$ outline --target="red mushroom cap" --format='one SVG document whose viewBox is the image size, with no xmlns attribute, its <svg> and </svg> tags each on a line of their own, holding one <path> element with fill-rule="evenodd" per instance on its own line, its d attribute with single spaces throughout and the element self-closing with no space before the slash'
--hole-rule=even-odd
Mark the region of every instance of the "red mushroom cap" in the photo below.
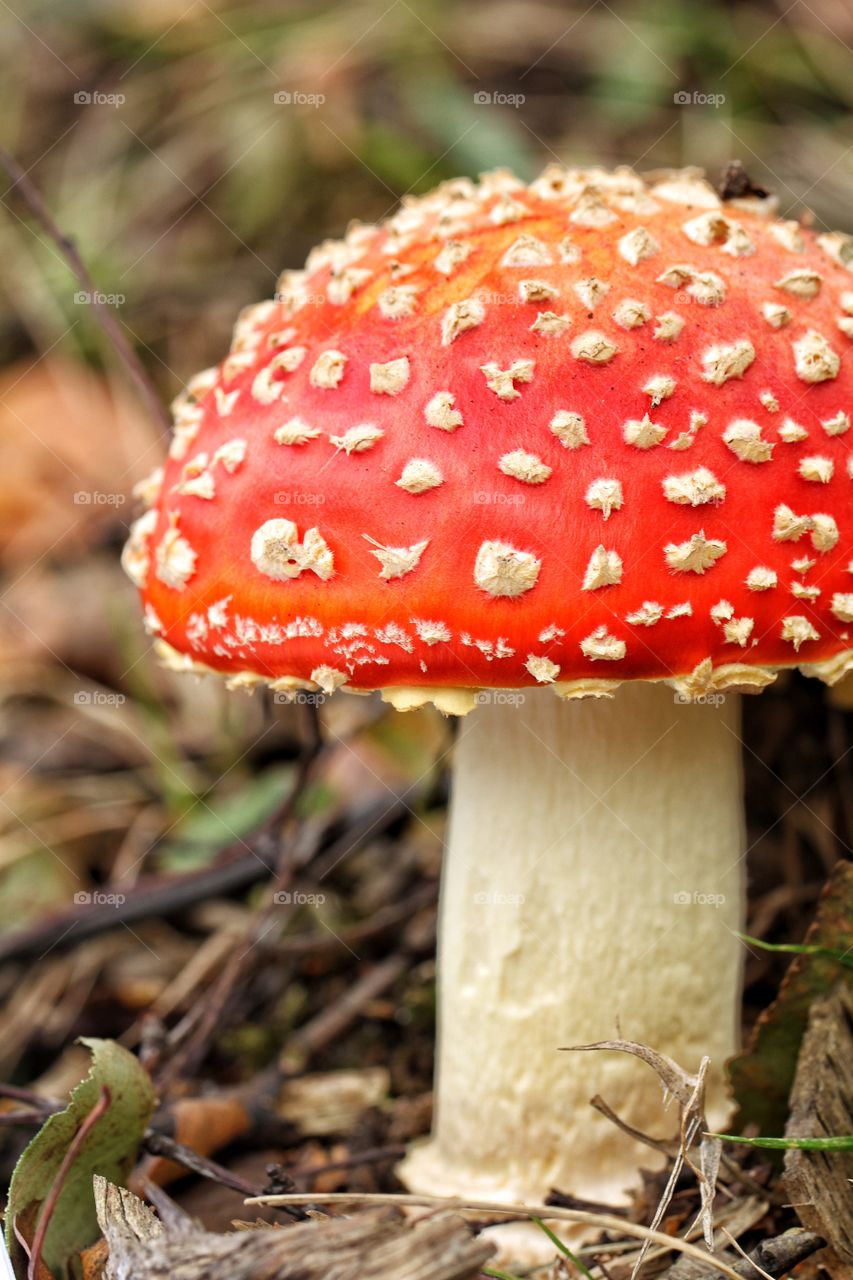
<svg viewBox="0 0 853 1280">
<path fill-rule="evenodd" d="M 175 404 L 175 432 L 165 470 L 147 488 L 153 506 L 134 526 L 123 561 L 145 600 L 147 624 L 177 664 L 229 674 L 234 684 L 387 690 L 399 706 L 429 699 L 460 710 L 474 698 L 446 691 L 552 683 L 564 694 L 602 693 L 628 679 L 667 679 L 693 697 L 715 687 L 762 688 L 777 668 L 800 664 L 832 683 L 853 665 L 853 359 L 845 353 L 853 334 L 853 240 L 774 218 L 772 199 L 721 201 L 696 172 L 672 173 L 648 184 L 632 173 L 550 169 L 528 187 L 504 172 L 446 183 L 377 226 L 353 225 L 343 241 L 319 245 L 302 271 L 285 272 L 275 300 L 244 310 L 225 361 L 195 378 Z"/>
</svg>

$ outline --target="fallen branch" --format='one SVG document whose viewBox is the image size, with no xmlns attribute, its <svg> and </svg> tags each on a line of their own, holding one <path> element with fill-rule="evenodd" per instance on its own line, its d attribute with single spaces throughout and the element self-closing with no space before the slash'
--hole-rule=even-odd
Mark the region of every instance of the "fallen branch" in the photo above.
<svg viewBox="0 0 853 1280">
<path fill-rule="evenodd" d="M 615 1215 L 584 1212 L 540 1205 L 531 1205 L 405 1194 L 367 1193 L 328 1193 L 315 1192 L 249 1198 L 245 1203 L 277 1206 L 291 1204 L 388 1205 L 445 1209 L 453 1213 L 494 1214 L 502 1218 L 510 1216 L 521 1218 L 566 1221 L 634 1237 L 681 1253 L 699 1261 L 711 1270 L 735 1280 L 742 1280 L 733 1267 L 696 1246 L 676 1237 L 628 1221 Z M 607 1251 L 604 1244 L 600 1252 Z"/>
</svg>

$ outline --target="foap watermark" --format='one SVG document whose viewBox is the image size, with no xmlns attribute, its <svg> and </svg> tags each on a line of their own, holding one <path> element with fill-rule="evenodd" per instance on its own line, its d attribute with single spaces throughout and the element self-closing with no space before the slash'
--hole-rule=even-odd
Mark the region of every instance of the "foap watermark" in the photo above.
<svg viewBox="0 0 853 1280">
<path fill-rule="evenodd" d="M 478 505 L 511 507 L 523 505 L 526 500 L 525 495 L 520 493 L 503 493 L 496 491 L 476 491 L 473 496 L 474 503 Z"/>
<path fill-rule="evenodd" d="M 273 501 L 275 505 L 289 505 L 310 507 L 323 505 L 326 501 L 326 495 L 321 492 L 309 492 L 293 490 L 289 491 L 279 491 L 275 493 Z"/>
<path fill-rule="evenodd" d="M 74 505 L 111 506 L 123 506 L 127 500 L 125 494 L 121 493 L 97 491 L 76 491 L 73 496 Z"/>
<path fill-rule="evenodd" d="M 101 291 L 91 291 L 77 290 L 73 296 L 74 305 L 90 305 L 120 307 L 124 306 L 126 299 L 126 295 L 119 293 L 109 293 Z"/>
<path fill-rule="evenodd" d="M 480 906 L 523 906 L 526 900 L 524 894 L 491 890 L 476 892 L 473 896 L 474 904 Z"/>
<path fill-rule="evenodd" d="M 473 99 L 475 105 L 508 106 L 517 109 L 524 105 L 526 99 L 524 94 L 518 93 L 506 93 L 501 91 L 479 90 L 474 92 Z"/>
<path fill-rule="evenodd" d="M 718 93 L 709 93 L 698 90 L 682 91 L 674 92 L 673 101 L 676 106 L 709 106 L 717 109 L 726 103 L 726 95 Z"/>
<path fill-rule="evenodd" d="M 109 93 L 98 90 L 89 91 L 85 90 L 77 90 L 73 96 L 73 100 L 76 105 L 97 106 L 109 106 L 115 108 L 122 106 L 127 102 L 126 95 L 122 93 Z"/>
<path fill-rule="evenodd" d="M 674 703 L 681 705 L 695 705 L 717 707 L 722 706 L 726 700 L 726 695 L 718 691 L 712 691 L 701 694 L 693 695 L 678 690 L 674 696 Z"/>
<path fill-rule="evenodd" d="M 692 891 L 681 890 L 673 893 L 673 905 L 684 906 L 694 905 L 701 906 L 711 906 L 717 909 L 724 905 L 726 901 L 726 895 L 717 893 L 709 893 L 696 890 Z"/>
<path fill-rule="evenodd" d="M 325 293 L 303 293 L 299 292 L 299 305 L 300 309 L 307 307 L 320 307 L 326 304 L 328 299 Z M 275 302 L 281 304 L 290 304 L 293 300 L 292 295 L 286 290 L 277 290 L 273 296 Z"/>
<path fill-rule="evenodd" d="M 482 705 L 520 706 L 525 703 L 526 697 L 523 691 L 508 689 L 480 689 L 475 694 L 475 705 Z"/>
<path fill-rule="evenodd" d="M 273 690 L 273 703 L 279 705 L 307 705 L 315 707 L 321 706 L 326 700 L 326 694 L 317 691 L 293 689 L 295 690 Z"/>
<path fill-rule="evenodd" d="M 326 901 L 326 896 L 321 893 L 310 893 L 299 891 L 279 891 L 272 894 L 274 904 L 281 906 L 322 906 Z"/>
<path fill-rule="evenodd" d="M 89 706 L 123 706 L 127 701 L 127 697 L 121 693 L 104 690 L 77 690 L 73 696 L 74 705 Z"/>
<path fill-rule="evenodd" d="M 126 895 L 118 893 L 95 890 L 96 891 L 79 891 L 74 894 L 73 901 L 76 906 L 106 906 L 121 907 L 126 901 Z"/>
<path fill-rule="evenodd" d="M 318 108 L 324 104 L 326 100 L 325 94 L 298 90 L 280 90 L 273 93 L 273 100 L 276 105 L 295 106 L 304 106 Z"/>
</svg>

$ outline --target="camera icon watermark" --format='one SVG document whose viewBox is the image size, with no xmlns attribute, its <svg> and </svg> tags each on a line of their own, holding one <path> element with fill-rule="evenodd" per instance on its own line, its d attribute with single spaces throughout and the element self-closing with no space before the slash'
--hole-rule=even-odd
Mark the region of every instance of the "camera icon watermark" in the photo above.
<svg viewBox="0 0 853 1280">
<path fill-rule="evenodd" d="M 674 93 L 673 101 L 676 106 L 708 106 L 718 109 L 726 103 L 726 95 L 718 93 L 708 93 L 697 90 L 688 91 L 682 90 Z"/>
<path fill-rule="evenodd" d="M 126 495 L 119 493 L 108 493 L 100 491 L 76 491 L 73 496 L 74 505 L 111 506 L 122 506 L 126 501 Z"/>
<path fill-rule="evenodd" d="M 475 692 L 475 705 L 520 706 L 526 702 L 526 695 L 521 690 L 503 689 L 480 689 Z"/>
<path fill-rule="evenodd" d="M 273 904 L 283 906 L 308 906 L 315 907 L 324 905 L 327 897 L 321 893 L 309 893 L 298 891 L 279 891 L 272 894 Z"/>
<path fill-rule="evenodd" d="M 517 110 L 524 105 L 526 98 L 524 94 L 518 93 L 507 93 L 499 91 L 479 90 L 474 92 L 473 97 L 474 104 L 480 106 L 485 105 L 508 106 Z"/>
<path fill-rule="evenodd" d="M 73 94 L 73 101 L 76 105 L 121 107 L 127 102 L 126 95 L 122 93 L 107 93 L 97 90 L 92 91 L 78 90 Z"/>
<path fill-rule="evenodd" d="M 526 500 L 525 495 L 520 493 L 506 493 L 495 491 L 476 491 L 473 496 L 473 500 L 476 505 L 507 507 L 518 507 L 524 504 Z"/>
<path fill-rule="evenodd" d="M 83 706 L 123 706 L 127 701 L 127 697 L 120 693 L 103 690 L 77 690 L 73 696 L 73 704 Z"/>
<path fill-rule="evenodd" d="M 277 705 L 303 705 L 319 707 L 325 703 L 327 695 L 321 691 L 301 690 L 296 689 L 292 690 L 279 690 L 273 691 L 272 698 L 273 703 Z"/>
<path fill-rule="evenodd" d="M 697 905 L 702 906 L 711 906 L 717 909 L 725 904 L 727 895 L 716 893 L 706 893 L 695 890 L 691 892 L 683 890 L 673 893 L 673 904 L 679 906 Z"/>
<path fill-rule="evenodd" d="M 321 492 L 312 492 L 291 490 L 276 492 L 273 499 L 274 505 L 290 505 L 310 507 L 323 505 L 326 501 L 326 495 Z"/>
<path fill-rule="evenodd" d="M 74 894 L 73 899 L 74 904 L 78 906 L 106 906 L 121 907 L 126 901 L 126 895 L 114 892 L 97 891 L 79 891 Z"/>
<path fill-rule="evenodd" d="M 691 695 L 682 691 L 677 691 L 674 696 L 674 702 L 679 705 L 695 705 L 717 707 L 722 706 L 726 700 L 726 696 L 723 692 L 716 691 L 695 695 Z"/>
<path fill-rule="evenodd" d="M 280 90 L 273 93 L 273 100 L 276 105 L 297 106 L 305 106 L 318 108 L 326 102 L 326 96 L 321 93 L 311 93 L 299 90 Z"/>
<path fill-rule="evenodd" d="M 77 290 L 73 296 L 74 305 L 90 305 L 120 307 L 125 305 L 126 295 L 119 293 L 109 293 L 97 290 L 93 291 Z"/>
</svg>

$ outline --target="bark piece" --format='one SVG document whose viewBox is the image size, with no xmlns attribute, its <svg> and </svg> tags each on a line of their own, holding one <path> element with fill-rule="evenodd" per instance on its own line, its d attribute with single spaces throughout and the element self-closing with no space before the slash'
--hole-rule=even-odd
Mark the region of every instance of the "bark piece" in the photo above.
<svg viewBox="0 0 853 1280">
<path fill-rule="evenodd" d="M 396 1207 L 365 1211 L 345 1218 L 321 1218 L 292 1227 L 214 1234 L 191 1227 L 165 1227 L 137 1197 L 98 1178 L 95 1191 L 99 1222 L 110 1249 L 105 1280 L 386 1280 L 473 1280 L 494 1250 L 492 1245 L 473 1236 L 462 1219 L 450 1213 L 433 1214 L 411 1225 Z"/>
<path fill-rule="evenodd" d="M 785 1135 L 792 1137 L 835 1137 L 853 1133 L 853 984 L 843 980 L 830 993 L 814 1003 L 801 1049 L 791 1099 L 791 1112 Z M 822 1233 L 843 1265 L 837 1275 L 853 1278 L 853 1152 L 826 1152 L 795 1149 L 786 1152 L 784 1181 L 790 1200 L 805 1227 Z"/>
</svg>

